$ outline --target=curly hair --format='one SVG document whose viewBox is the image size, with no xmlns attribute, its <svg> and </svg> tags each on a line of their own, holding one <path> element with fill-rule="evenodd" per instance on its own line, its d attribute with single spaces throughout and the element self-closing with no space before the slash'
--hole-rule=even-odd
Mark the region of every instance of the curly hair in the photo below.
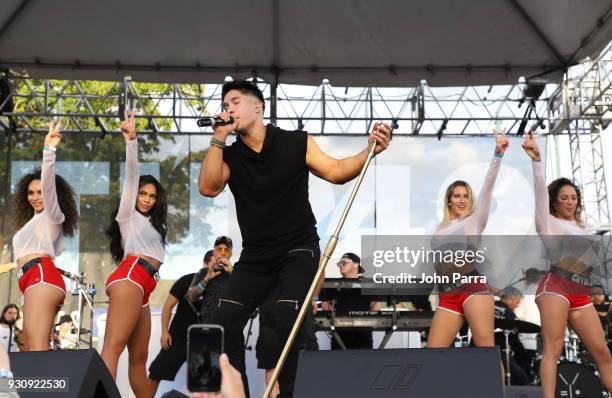
<svg viewBox="0 0 612 398">
<path fill-rule="evenodd" d="M 150 175 L 141 175 L 139 181 L 139 188 L 147 184 L 153 184 L 157 192 L 157 199 L 155 204 L 147 215 L 150 216 L 150 221 L 153 226 L 160 234 L 162 238 L 162 244 L 166 246 L 167 225 L 166 221 L 167 215 L 167 198 L 165 190 L 156 178 Z M 120 201 L 118 201 L 115 209 L 111 212 L 110 219 L 110 224 L 105 231 L 106 236 L 110 239 L 110 252 L 114 262 L 118 264 L 124 259 L 124 248 L 122 242 L 122 238 L 118 222 L 115 220 L 119 210 Z"/>
<path fill-rule="evenodd" d="M 575 190 L 577 198 L 577 204 L 576 208 L 574 212 L 574 220 L 580 225 L 582 225 L 581 213 L 582 211 L 582 197 L 581 190 L 577 184 L 570 180 L 566 178 L 558 178 L 550 183 L 548 186 L 549 202 L 549 212 L 554 215 L 556 213 L 555 204 L 557 200 L 560 190 L 565 186 L 571 186 Z"/>
<path fill-rule="evenodd" d="M 32 172 L 25 175 L 18 181 L 13 199 L 13 228 L 15 232 L 23 227 L 34 215 L 34 209 L 28 200 L 28 194 L 29 186 L 32 181 L 41 179 L 41 169 L 36 169 Z M 65 217 L 65 221 L 62 225 L 63 235 L 71 237 L 75 234 L 78 224 L 79 216 L 77 208 L 74 190 L 68 182 L 60 176 L 56 174 L 55 181 L 57 196 L 60 208 Z"/>
</svg>

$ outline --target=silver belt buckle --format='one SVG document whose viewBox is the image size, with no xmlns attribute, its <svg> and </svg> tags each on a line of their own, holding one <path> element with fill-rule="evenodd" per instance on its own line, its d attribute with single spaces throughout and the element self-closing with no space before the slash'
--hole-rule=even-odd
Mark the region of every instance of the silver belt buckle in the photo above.
<svg viewBox="0 0 612 398">
<path fill-rule="evenodd" d="M 156 283 L 160 280 L 160 276 L 159 272 L 156 272 L 153 276 L 153 277 L 156 282 Z"/>
<path fill-rule="evenodd" d="M 590 286 L 590 280 L 582 275 L 572 274 L 572 276 L 571 280 L 576 283 L 580 284 L 584 286 Z"/>
<path fill-rule="evenodd" d="M 20 268 L 16 275 L 18 281 L 23 275 L 23 270 Z"/>
</svg>

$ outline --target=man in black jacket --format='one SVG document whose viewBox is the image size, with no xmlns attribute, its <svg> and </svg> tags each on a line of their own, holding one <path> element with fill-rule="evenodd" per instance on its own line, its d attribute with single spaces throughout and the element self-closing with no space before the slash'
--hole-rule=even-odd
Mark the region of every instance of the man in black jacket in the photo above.
<svg viewBox="0 0 612 398">
<path fill-rule="evenodd" d="M 216 238 L 214 249 L 207 252 L 204 257 L 202 269 L 196 273 L 191 273 L 183 276 L 176 281 L 171 288 L 162 310 L 161 325 L 162 336 L 160 341 L 162 348 L 149 367 L 150 398 L 154 396 L 161 380 L 173 381 L 178 371 L 186 360 L 187 346 L 187 330 L 191 325 L 199 323 L 211 323 L 212 313 L 217 306 L 221 292 L 233 269 L 230 259 L 231 258 L 232 242 L 230 238 L 223 236 Z M 177 309 L 171 323 L 172 310 L 178 304 Z"/>
</svg>

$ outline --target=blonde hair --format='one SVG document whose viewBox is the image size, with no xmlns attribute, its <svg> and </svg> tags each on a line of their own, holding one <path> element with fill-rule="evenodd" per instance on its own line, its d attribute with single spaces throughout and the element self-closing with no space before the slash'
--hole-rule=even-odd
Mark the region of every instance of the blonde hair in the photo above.
<svg viewBox="0 0 612 398">
<path fill-rule="evenodd" d="M 443 219 L 438 228 L 441 229 L 449 225 L 451 221 L 450 214 L 450 199 L 452 195 L 455 188 L 460 187 L 465 187 L 467 190 L 469 199 L 467 217 L 473 213 L 475 205 L 474 195 L 470 186 L 467 182 L 461 180 L 457 180 L 449 185 L 444 196 L 443 211 Z"/>
</svg>

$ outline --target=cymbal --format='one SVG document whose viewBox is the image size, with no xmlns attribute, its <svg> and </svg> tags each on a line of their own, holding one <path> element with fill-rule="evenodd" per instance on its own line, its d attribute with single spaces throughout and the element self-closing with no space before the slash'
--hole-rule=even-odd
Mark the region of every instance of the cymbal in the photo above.
<svg viewBox="0 0 612 398">
<path fill-rule="evenodd" d="M 11 271 L 11 270 L 16 268 L 18 267 L 17 263 L 13 262 L 9 262 L 9 263 L 0 264 L 0 274 Z"/>
</svg>

